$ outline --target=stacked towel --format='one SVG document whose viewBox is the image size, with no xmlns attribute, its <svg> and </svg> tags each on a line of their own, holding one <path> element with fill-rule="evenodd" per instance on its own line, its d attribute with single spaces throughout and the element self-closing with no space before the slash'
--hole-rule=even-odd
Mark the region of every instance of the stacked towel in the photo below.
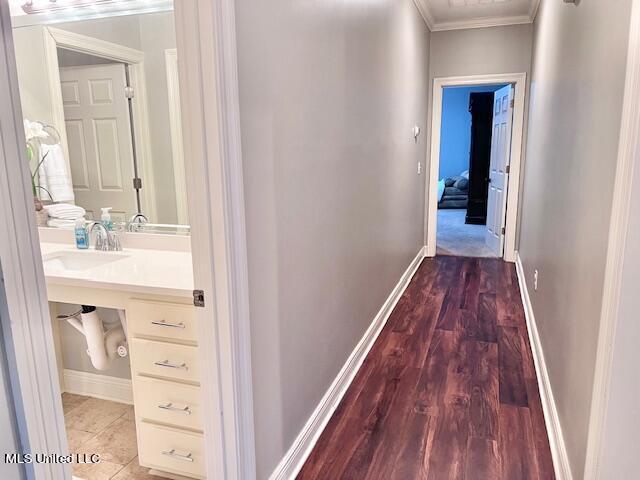
<svg viewBox="0 0 640 480">
<path fill-rule="evenodd" d="M 39 192 L 41 198 L 45 199 L 49 193 L 53 202 L 69 202 L 75 199 L 71 177 L 63 151 L 59 144 L 54 145 L 40 144 L 40 160 L 44 159 L 38 170 L 39 187 L 40 186 L 47 190 Z"/>
<path fill-rule="evenodd" d="M 60 203 L 61 204 L 45 205 L 44 207 L 47 211 L 50 217 L 59 219 L 70 220 L 74 221 L 81 217 L 84 217 L 86 213 L 85 209 L 79 206 L 70 204 Z"/>
<path fill-rule="evenodd" d="M 44 207 L 50 217 L 47 222 L 47 226 L 61 228 L 74 228 L 76 219 L 84 217 L 86 213 L 85 209 L 79 206 L 64 203 L 62 204 L 45 205 Z"/>
<path fill-rule="evenodd" d="M 71 229 L 75 228 L 75 222 L 73 221 L 68 220 L 54 219 L 51 218 L 47 221 L 46 226 L 54 228 Z"/>
</svg>

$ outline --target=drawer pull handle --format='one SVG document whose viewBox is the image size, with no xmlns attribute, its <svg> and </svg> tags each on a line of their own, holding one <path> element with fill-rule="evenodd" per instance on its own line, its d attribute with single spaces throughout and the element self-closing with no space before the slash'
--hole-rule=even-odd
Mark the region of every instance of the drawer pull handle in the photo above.
<svg viewBox="0 0 640 480">
<path fill-rule="evenodd" d="M 158 326 L 164 327 L 179 328 L 184 329 L 185 327 L 184 323 L 182 322 L 176 324 L 174 323 L 169 323 L 165 321 L 164 319 L 160 321 L 151 321 L 152 324 Z"/>
<path fill-rule="evenodd" d="M 170 363 L 169 360 L 159 361 L 153 363 L 157 366 L 176 369 L 183 369 L 188 370 L 186 363 L 176 364 Z"/>
<path fill-rule="evenodd" d="M 175 406 L 170 402 L 169 402 L 165 404 L 158 405 L 158 408 L 171 411 L 179 412 L 183 413 L 187 415 L 191 415 L 191 411 L 190 406 L 187 405 L 183 407 Z"/>
<path fill-rule="evenodd" d="M 177 453 L 175 449 L 171 449 L 171 450 L 160 452 L 164 455 L 177 459 L 184 461 L 193 462 L 194 460 L 192 454 L 193 453 L 183 454 Z"/>
</svg>

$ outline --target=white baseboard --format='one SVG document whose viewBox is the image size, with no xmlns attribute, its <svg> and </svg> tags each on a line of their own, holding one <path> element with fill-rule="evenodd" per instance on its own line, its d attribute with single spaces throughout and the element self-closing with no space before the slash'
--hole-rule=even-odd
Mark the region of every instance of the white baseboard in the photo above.
<svg viewBox="0 0 640 480">
<path fill-rule="evenodd" d="M 402 276 L 362 337 L 297 437 L 269 478 L 273 480 L 289 480 L 294 478 L 299 472 L 347 390 L 394 308 L 426 254 L 426 247 L 422 247 Z"/>
<path fill-rule="evenodd" d="M 531 301 L 527 287 L 525 275 L 520 255 L 516 251 L 516 268 L 530 341 L 540 393 L 553 461 L 555 473 L 557 480 L 572 480 L 573 478 L 559 418 L 554 399 L 537 327 Z"/>
<path fill-rule="evenodd" d="M 64 383 L 64 391 L 69 393 L 87 396 L 132 405 L 133 403 L 132 383 L 130 379 L 126 379 L 73 370 L 66 369 L 63 371 Z"/>
</svg>

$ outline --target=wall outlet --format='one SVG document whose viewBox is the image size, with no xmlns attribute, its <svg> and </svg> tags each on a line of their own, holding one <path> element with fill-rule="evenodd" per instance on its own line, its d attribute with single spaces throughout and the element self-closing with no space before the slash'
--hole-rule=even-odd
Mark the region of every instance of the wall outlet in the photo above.
<svg viewBox="0 0 640 480">
<path fill-rule="evenodd" d="M 538 289 L 538 285 L 539 273 L 537 269 L 534 271 L 533 281 L 534 291 L 537 291 Z"/>
<path fill-rule="evenodd" d="M 422 172 L 422 165 L 420 160 L 418 163 L 417 172 L 419 176 Z"/>
</svg>

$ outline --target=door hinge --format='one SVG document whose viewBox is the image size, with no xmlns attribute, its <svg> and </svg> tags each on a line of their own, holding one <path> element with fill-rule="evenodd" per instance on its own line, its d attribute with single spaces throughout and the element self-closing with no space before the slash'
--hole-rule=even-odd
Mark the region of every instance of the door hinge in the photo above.
<svg viewBox="0 0 640 480">
<path fill-rule="evenodd" d="M 514 99 L 511 99 L 510 102 L 510 107 L 513 108 L 514 108 L 515 103 Z"/>
<path fill-rule="evenodd" d="M 501 231 L 502 235 L 505 235 L 506 233 L 506 228 L 504 227 L 502 227 Z"/>
<path fill-rule="evenodd" d="M 199 307 L 204 307 L 205 305 L 204 291 L 202 290 L 193 290 L 193 300 L 194 306 Z"/>
<path fill-rule="evenodd" d="M 135 95 L 134 94 L 134 88 L 130 86 L 126 86 L 128 87 L 125 87 L 125 97 L 128 99 L 133 99 Z"/>
<path fill-rule="evenodd" d="M 507 165 L 505 171 L 506 174 L 509 174 L 510 172 L 510 165 Z"/>
<path fill-rule="evenodd" d="M 137 190 L 138 190 L 142 189 L 142 179 L 140 178 L 133 178 L 133 188 Z"/>
</svg>

